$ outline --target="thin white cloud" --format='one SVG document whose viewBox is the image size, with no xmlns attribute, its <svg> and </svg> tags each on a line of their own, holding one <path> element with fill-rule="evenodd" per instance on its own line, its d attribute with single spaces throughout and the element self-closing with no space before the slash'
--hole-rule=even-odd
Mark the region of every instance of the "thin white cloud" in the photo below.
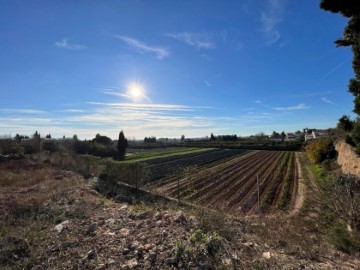
<svg viewBox="0 0 360 270">
<path fill-rule="evenodd" d="M 124 97 L 129 99 L 133 98 L 129 95 L 117 92 L 111 91 L 103 91 L 101 92 L 105 94 L 112 95 L 122 97 Z"/>
<path fill-rule="evenodd" d="M 198 49 L 213 49 L 217 48 L 210 34 L 206 33 L 196 33 L 184 32 L 182 33 L 170 33 L 165 36 L 170 37 L 185 43 Z"/>
<path fill-rule="evenodd" d="M 81 113 L 85 112 L 85 110 L 79 109 L 67 109 L 65 110 L 57 110 L 54 112 L 58 112 L 73 113 Z"/>
<path fill-rule="evenodd" d="M 65 38 L 60 41 L 55 42 L 55 45 L 60 48 L 71 50 L 82 50 L 87 49 L 87 46 L 79 44 L 73 44 L 69 43 L 67 39 Z"/>
<path fill-rule="evenodd" d="M 142 101 L 146 100 L 148 102 L 152 103 L 151 99 L 144 93 L 140 93 L 142 94 L 138 97 L 131 96 L 131 94 L 124 93 L 120 92 L 117 92 L 113 90 L 103 90 L 102 93 L 110 95 L 112 95 L 125 98 L 134 101 L 139 101 L 140 98 Z"/>
<path fill-rule="evenodd" d="M 275 107 L 272 109 L 279 111 L 285 111 L 298 110 L 302 110 L 310 108 L 309 107 L 309 106 L 304 105 L 306 104 L 299 104 L 299 105 L 287 107 Z"/>
<path fill-rule="evenodd" d="M 114 36 L 114 37 L 121 40 L 127 44 L 129 46 L 134 49 L 138 52 L 142 54 L 151 54 L 153 55 L 160 60 L 167 58 L 170 54 L 169 50 L 167 48 L 155 46 L 151 46 L 143 42 L 133 38 L 127 36 L 115 35 Z"/>
<path fill-rule="evenodd" d="M 0 108 L 0 113 L 15 114 L 42 114 L 46 112 L 44 111 L 32 109 L 12 109 L 4 108 Z"/>
<path fill-rule="evenodd" d="M 326 74 L 324 75 L 323 79 L 327 78 L 328 77 L 332 74 L 338 69 L 342 67 L 348 60 L 346 60 L 344 61 L 333 68 Z"/>
<path fill-rule="evenodd" d="M 262 31 L 266 40 L 265 45 L 269 46 L 275 43 L 280 39 L 281 35 L 278 29 L 278 25 L 283 19 L 283 10 L 284 0 L 267 0 L 267 6 L 261 13 L 260 22 L 261 20 L 262 26 Z"/>
<path fill-rule="evenodd" d="M 258 104 L 262 104 L 262 101 L 260 100 L 256 100 L 255 103 Z"/>
<path fill-rule="evenodd" d="M 321 100 L 322 102 L 330 104 L 336 104 L 334 102 L 325 97 L 322 97 Z"/>
<path fill-rule="evenodd" d="M 204 80 L 204 84 L 208 86 L 208 87 L 212 87 L 212 84 L 210 83 L 206 80 Z"/>
<path fill-rule="evenodd" d="M 93 102 L 88 102 L 88 104 L 99 105 L 108 107 L 119 108 L 136 109 L 141 110 L 145 110 L 166 111 L 192 111 L 196 109 L 214 109 L 213 107 L 201 106 L 188 106 L 184 105 L 164 104 L 151 104 L 129 103 L 113 103 Z"/>
</svg>

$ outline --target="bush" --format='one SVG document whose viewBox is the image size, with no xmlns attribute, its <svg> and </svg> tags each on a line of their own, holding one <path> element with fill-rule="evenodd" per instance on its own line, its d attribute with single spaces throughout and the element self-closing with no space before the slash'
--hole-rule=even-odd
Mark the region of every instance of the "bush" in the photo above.
<svg viewBox="0 0 360 270">
<path fill-rule="evenodd" d="M 356 145 L 356 153 L 359 157 L 360 156 L 360 143 Z"/>
<path fill-rule="evenodd" d="M 35 147 L 33 146 L 35 145 L 29 144 L 25 144 L 22 146 L 24 150 L 25 155 L 26 154 L 34 154 L 36 151 Z"/>
<path fill-rule="evenodd" d="M 96 156 L 103 157 L 112 157 L 116 156 L 118 152 L 117 152 L 115 148 L 104 145 L 102 144 L 96 143 L 92 146 L 91 153 L 92 154 Z"/>
<path fill-rule="evenodd" d="M 59 148 L 58 144 L 54 141 L 43 141 L 42 145 L 42 149 L 46 151 L 48 151 L 52 153 L 53 153 L 59 150 Z"/>
<path fill-rule="evenodd" d="M 356 143 L 354 144 L 359 144 L 360 142 L 360 123 L 356 123 L 353 128 L 352 133 L 351 131 L 351 136 L 352 140 Z"/>
<path fill-rule="evenodd" d="M 347 135 L 346 134 L 345 142 L 350 145 L 353 146 L 355 146 L 355 144 L 351 136 Z"/>
<path fill-rule="evenodd" d="M 334 148 L 332 142 L 327 139 L 321 139 L 309 143 L 305 148 L 306 154 L 312 164 L 317 164 L 323 161 L 327 158 L 333 158 L 334 156 Z"/>
<path fill-rule="evenodd" d="M 25 152 L 25 148 L 20 145 L 16 143 L 17 142 L 9 138 L 2 138 L 4 139 L 0 139 L 0 154 L 5 154 L 3 155 L 12 154 L 23 155 Z"/>
<path fill-rule="evenodd" d="M 74 152 L 78 154 L 87 154 L 91 153 L 91 143 L 87 141 L 82 141 L 76 140 L 74 143 Z"/>
<path fill-rule="evenodd" d="M 15 144 L 15 140 L 14 142 L 11 138 L 7 138 L 5 137 L 0 139 L 0 154 L 8 154 L 12 153 L 12 150 Z"/>
<path fill-rule="evenodd" d="M 355 253 L 360 251 L 360 237 L 359 233 L 355 232 L 351 233 L 346 230 L 346 225 L 340 222 L 336 222 L 331 225 L 327 232 L 327 237 L 329 241 L 330 242 L 339 250 L 346 253 L 351 254 Z"/>
<path fill-rule="evenodd" d="M 339 177 L 335 179 L 330 179 L 324 189 L 327 195 L 328 201 L 328 206 L 331 211 L 336 214 L 336 216 L 348 224 L 354 229 L 360 233 L 360 179 L 354 175 L 348 174 L 344 174 Z"/>
</svg>

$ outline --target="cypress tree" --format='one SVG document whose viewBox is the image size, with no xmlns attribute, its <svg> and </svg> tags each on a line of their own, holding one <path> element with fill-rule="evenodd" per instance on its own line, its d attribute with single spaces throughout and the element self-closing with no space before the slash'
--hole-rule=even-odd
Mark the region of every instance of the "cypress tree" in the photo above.
<svg viewBox="0 0 360 270">
<path fill-rule="evenodd" d="M 121 130 L 119 134 L 119 137 L 117 145 L 117 149 L 120 156 L 125 156 L 126 150 L 126 149 L 128 146 L 128 142 L 124 135 L 124 132 Z"/>
</svg>

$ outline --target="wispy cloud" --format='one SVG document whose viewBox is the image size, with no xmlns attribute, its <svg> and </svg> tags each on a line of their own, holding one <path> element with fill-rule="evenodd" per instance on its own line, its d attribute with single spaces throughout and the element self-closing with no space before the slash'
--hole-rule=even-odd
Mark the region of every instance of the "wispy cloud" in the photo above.
<svg viewBox="0 0 360 270">
<path fill-rule="evenodd" d="M 258 104 L 262 104 L 262 101 L 260 100 L 256 100 L 255 103 Z"/>
<path fill-rule="evenodd" d="M 323 79 L 325 79 L 335 72 L 336 70 L 340 68 L 347 62 L 349 61 L 347 60 L 346 60 L 342 62 L 333 68 L 326 74 L 324 75 Z"/>
<path fill-rule="evenodd" d="M 0 115 L 0 129 L 3 134 L 13 134 L 17 133 L 31 135 L 37 130 L 42 134 L 50 133 L 54 138 L 63 136 L 70 137 L 76 134 L 82 139 L 92 139 L 97 132 L 115 139 L 119 131 L 123 129 L 130 140 L 134 135 L 138 140 L 150 135 L 160 137 L 179 138 L 182 133 L 189 137 L 202 137 L 208 135 L 212 132 L 216 134 L 231 134 L 239 132 L 243 135 L 254 134 L 261 131 L 270 131 L 283 126 L 278 124 L 289 120 L 290 113 L 282 112 L 253 112 L 252 108 L 248 108 L 240 114 L 232 116 L 213 116 L 211 111 L 217 108 L 202 106 L 192 106 L 177 104 L 148 104 L 126 103 L 88 102 L 85 110 L 73 108 L 63 113 L 55 111 L 46 113 L 46 116 L 39 117 L 27 114 L 19 115 Z"/>
<path fill-rule="evenodd" d="M 266 45 L 269 46 L 275 43 L 280 39 L 281 35 L 277 27 L 279 23 L 283 20 L 282 16 L 283 14 L 283 10 L 284 0 L 267 0 L 267 7 L 261 12 L 261 16 L 260 18 L 262 25 L 262 29 L 261 29 L 264 33 L 264 34 L 266 41 Z"/>
<path fill-rule="evenodd" d="M 32 109 L 12 109 L 4 108 L 0 108 L 0 113 L 13 114 L 41 114 L 45 113 L 45 111 Z"/>
<path fill-rule="evenodd" d="M 167 48 L 156 46 L 151 46 L 145 43 L 134 38 L 128 37 L 129 36 L 114 35 L 114 37 L 121 40 L 127 44 L 129 46 L 134 49 L 138 52 L 142 54 L 151 54 L 153 55 L 160 60 L 167 58 L 170 54 L 169 50 Z"/>
<path fill-rule="evenodd" d="M 321 100 L 322 102 L 330 104 L 336 104 L 334 102 L 329 99 L 325 97 L 322 97 Z"/>
<path fill-rule="evenodd" d="M 117 91 L 114 90 L 116 89 L 105 89 L 101 91 L 102 93 L 115 96 L 121 97 L 134 101 L 139 102 L 140 100 L 150 102 L 148 103 L 152 103 L 152 100 L 146 95 L 145 91 L 143 91 L 138 95 L 140 96 L 133 97 L 135 96 L 131 95 L 131 90 L 125 93 Z"/>
<path fill-rule="evenodd" d="M 212 87 L 212 84 L 210 83 L 206 80 L 204 80 L 204 84 L 208 86 L 208 87 Z"/>
<path fill-rule="evenodd" d="M 310 108 L 311 107 L 304 105 L 306 104 L 298 104 L 300 105 L 285 107 L 273 107 L 274 110 L 281 111 L 285 111 L 298 110 L 302 110 Z"/>
<path fill-rule="evenodd" d="M 104 90 L 103 92 L 102 90 L 102 93 L 110 95 L 112 95 L 120 97 L 124 97 L 128 99 L 129 99 L 133 98 L 129 95 L 122 93 L 111 91 Z"/>
<path fill-rule="evenodd" d="M 83 50 L 87 49 L 87 46 L 79 44 L 75 44 L 69 43 L 67 39 L 65 38 L 60 41 L 55 42 L 55 45 L 60 48 L 71 50 Z"/>
<path fill-rule="evenodd" d="M 214 49 L 217 47 L 216 46 L 211 35 L 207 33 L 196 33 L 184 32 L 182 33 L 170 33 L 165 36 L 170 37 L 185 43 L 198 49 Z"/>
<path fill-rule="evenodd" d="M 196 109 L 216 109 L 212 107 L 202 106 L 188 106 L 184 105 L 166 104 L 151 104 L 129 103 L 112 103 L 92 102 L 88 102 L 89 104 L 98 105 L 109 107 L 118 108 L 134 109 L 143 110 L 165 111 L 171 110 L 169 111 L 193 111 Z"/>
<path fill-rule="evenodd" d="M 67 109 L 65 110 L 56 110 L 56 112 L 73 113 L 81 113 L 85 112 L 85 110 L 79 109 Z"/>
</svg>

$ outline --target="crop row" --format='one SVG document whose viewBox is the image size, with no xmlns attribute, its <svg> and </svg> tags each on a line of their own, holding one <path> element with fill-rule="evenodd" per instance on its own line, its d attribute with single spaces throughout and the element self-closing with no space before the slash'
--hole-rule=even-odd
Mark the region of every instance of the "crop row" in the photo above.
<svg viewBox="0 0 360 270">
<path fill-rule="evenodd" d="M 151 182 L 158 179 L 163 178 L 168 175 L 173 173 L 177 173 L 187 167 L 194 166 L 199 166 L 213 162 L 242 153 L 246 153 L 246 150 L 238 149 L 224 149 L 216 151 L 209 151 L 202 153 L 198 155 L 185 157 L 178 157 L 178 159 L 173 160 L 147 166 L 147 182 Z"/>
<path fill-rule="evenodd" d="M 287 152 L 267 151 L 253 151 L 243 155 L 230 158 L 223 162 L 211 163 L 196 170 L 170 177 L 160 182 L 151 185 L 158 192 L 174 198 L 180 193 L 180 198 L 205 206 L 220 209 L 232 213 L 242 212 L 243 213 L 256 212 L 257 207 L 258 193 L 259 192 L 262 211 L 268 211 L 277 209 L 282 210 L 288 210 L 292 201 L 296 195 L 296 175 L 294 163 L 294 153 Z M 257 186 L 257 179 L 259 179 L 259 189 Z"/>
<path fill-rule="evenodd" d="M 287 165 L 290 153 L 286 153 L 281 160 L 279 165 L 277 167 L 273 175 L 273 179 L 270 186 L 268 187 L 267 191 L 262 198 L 261 203 L 261 208 L 264 210 L 268 210 L 271 206 L 278 193 L 281 188 L 281 184 L 286 173 Z"/>
<path fill-rule="evenodd" d="M 179 154 L 170 156 L 155 158 L 148 160 L 145 163 L 149 166 L 166 162 L 170 162 L 171 161 L 185 159 L 191 157 L 199 156 L 205 154 L 214 152 L 223 151 L 220 149 L 210 149 L 208 150 L 196 152 L 192 152 L 184 154 Z"/>
<path fill-rule="evenodd" d="M 294 155 L 292 155 L 288 163 L 288 169 L 284 179 L 284 186 L 281 195 L 277 204 L 277 208 L 281 210 L 288 210 L 291 200 L 293 191 L 294 183 L 294 174 L 295 170 L 294 168 L 295 164 L 294 159 Z"/>
<path fill-rule="evenodd" d="M 197 191 L 204 187 L 211 188 L 210 184 L 215 185 L 217 180 L 220 180 L 226 177 L 228 177 L 238 168 L 238 164 L 244 159 L 248 159 L 257 153 L 251 151 L 250 153 L 233 156 L 227 159 L 222 159 L 218 161 L 199 167 L 195 170 L 190 170 L 182 172 L 181 174 L 173 175 L 155 184 L 154 187 L 161 187 L 165 193 L 169 193 L 177 191 L 177 182 L 179 179 L 179 184 L 181 185 L 182 189 L 186 189 L 190 190 Z M 219 179 L 218 174 L 219 171 L 222 171 L 222 175 Z"/>
</svg>

